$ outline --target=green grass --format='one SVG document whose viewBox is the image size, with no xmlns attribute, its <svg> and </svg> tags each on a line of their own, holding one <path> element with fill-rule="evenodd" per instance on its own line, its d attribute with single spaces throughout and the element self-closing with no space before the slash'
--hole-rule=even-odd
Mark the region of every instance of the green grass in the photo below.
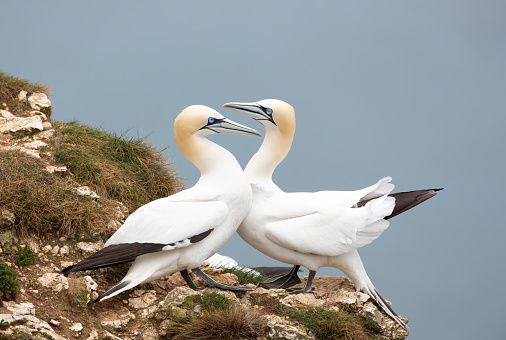
<svg viewBox="0 0 506 340">
<path fill-rule="evenodd" d="M 34 135 L 34 131 L 22 130 L 20 131 L 19 131 L 12 133 L 13 138 L 16 139 L 22 139 L 26 137 L 31 137 Z"/>
<path fill-rule="evenodd" d="M 367 329 L 362 325 L 361 320 L 350 314 L 330 311 L 319 307 L 305 307 L 301 309 L 291 309 L 283 310 L 282 313 L 301 324 L 305 326 L 314 334 L 317 339 L 334 340 L 340 339 L 349 340 L 356 340 L 369 339 L 369 334 Z"/>
<path fill-rule="evenodd" d="M 168 196 L 182 189 L 183 185 L 172 166 L 157 149 L 141 138 L 137 139 L 100 130 L 75 122 L 55 122 L 54 126 L 56 131 L 52 151 L 56 160 L 66 165 L 73 174 L 78 182 L 89 186 L 101 196 L 120 201 L 126 205 L 131 212 L 143 205 L 158 198 Z"/>
<path fill-rule="evenodd" d="M 205 292 L 202 297 L 201 307 L 205 310 L 209 311 L 224 310 L 230 309 L 234 304 L 234 302 L 223 295 L 215 292 Z"/>
<path fill-rule="evenodd" d="M 239 268 L 235 267 L 229 268 L 220 267 L 223 269 L 223 273 L 230 273 L 236 275 L 239 281 L 239 284 L 242 285 L 250 283 L 255 285 L 266 280 L 267 279 L 265 276 L 261 275 L 257 275 L 256 273 Z"/>
<path fill-rule="evenodd" d="M 28 92 L 27 97 L 33 93 L 37 93 L 41 92 L 50 95 L 51 90 L 48 86 L 38 83 L 33 83 L 27 80 L 18 78 L 8 74 L 0 70 L 0 109 L 6 109 L 2 104 L 5 103 L 9 109 L 10 112 L 16 115 L 21 115 L 25 110 L 32 110 L 26 102 L 19 102 L 18 97 L 19 93 L 23 90 Z M 43 110 L 49 120 L 51 113 L 50 108 Z"/>
</svg>

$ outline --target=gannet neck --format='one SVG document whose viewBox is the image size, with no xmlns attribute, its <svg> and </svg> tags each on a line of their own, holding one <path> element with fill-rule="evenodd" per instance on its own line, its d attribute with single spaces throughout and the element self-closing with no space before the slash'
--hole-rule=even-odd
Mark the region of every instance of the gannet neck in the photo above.
<svg viewBox="0 0 506 340">
<path fill-rule="evenodd" d="M 235 158 L 229 151 L 215 143 L 208 140 L 202 135 L 186 133 L 181 133 L 175 132 L 175 138 L 178 147 L 185 157 L 197 167 L 201 173 L 201 175 L 206 175 L 215 172 L 220 172 L 221 176 L 228 173 L 233 174 L 242 169 Z"/>
<path fill-rule="evenodd" d="M 287 155 L 291 147 L 295 130 L 295 124 L 293 124 L 293 128 L 286 128 L 282 130 L 273 125 L 266 125 L 266 131 L 264 141 L 259 149 L 248 163 L 244 171 L 250 182 L 255 183 L 257 182 L 272 181 L 272 175 L 276 168 L 283 160 Z"/>
</svg>

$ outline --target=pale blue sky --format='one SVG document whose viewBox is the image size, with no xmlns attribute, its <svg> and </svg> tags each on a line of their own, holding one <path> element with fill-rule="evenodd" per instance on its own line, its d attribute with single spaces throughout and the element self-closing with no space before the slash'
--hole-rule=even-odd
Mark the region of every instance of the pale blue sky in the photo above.
<svg viewBox="0 0 506 340">
<path fill-rule="evenodd" d="M 98 1 L 74 2 L 62 1 L 0 2 L 0 70 L 53 87 L 54 120 L 73 120 L 119 132 L 130 129 L 133 135 L 149 136 L 149 141 L 166 150 L 190 185 L 198 180 L 198 172 L 177 150 L 172 133 L 174 117 L 185 107 L 196 103 L 211 106 L 230 118 L 263 131 L 260 125 L 244 116 L 220 108 L 224 102 L 277 98 L 291 103 L 296 110 L 297 130 L 291 153 L 278 168 L 273 179 L 286 191 L 349 190 L 365 187 L 390 174 L 398 191 L 437 187 L 446 187 L 439 195 L 415 209 L 393 219 L 389 229 L 373 243 L 359 250 L 372 282 L 400 315 L 410 318 L 411 339 L 495 339 L 506 338 L 503 287 L 506 281 L 504 260 L 506 256 L 503 195 L 505 184 L 506 3 L 501 1 L 422 1 L 186 1 Z M 221 252 L 247 266 L 278 264 L 234 237 Z M 244 166 L 260 144 L 261 138 L 223 135 L 209 138 L 230 149 Z M 319 275 L 341 275 L 337 269 L 321 269 Z"/>
</svg>

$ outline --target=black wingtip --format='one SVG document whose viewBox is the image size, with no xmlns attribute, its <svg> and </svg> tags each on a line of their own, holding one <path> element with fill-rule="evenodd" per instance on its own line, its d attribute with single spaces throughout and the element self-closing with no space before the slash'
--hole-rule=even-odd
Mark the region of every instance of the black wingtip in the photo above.
<svg viewBox="0 0 506 340">
<path fill-rule="evenodd" d="M 434 189 L 428 189 L 394 193 L 387 196 L 394 197 L 396 200 L 394 209 L 390 215 L 385 217 L 386 220 L 396 216 L 414 207 L 435 196 L 437 192 L 442 190 L 445 188 L 438 188 Z"/>
<path fill-rule="evenodd" d="M 56 271 L 56 272 L 65 276 L 65 277 L 69 277 L 68 276 L 73 270 L 71 269 L 75 266 L 74 265 L 70 265 L 72 266 L 69 266 L 65 268 L 60 271 Z"/>
</svg>

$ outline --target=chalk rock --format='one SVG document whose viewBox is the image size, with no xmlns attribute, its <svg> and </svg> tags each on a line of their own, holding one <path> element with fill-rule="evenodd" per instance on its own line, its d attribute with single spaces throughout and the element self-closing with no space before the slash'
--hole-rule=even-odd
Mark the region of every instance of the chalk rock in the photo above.
<svg viewBox="0 0 506 340">
<path fill-rule="evenodd" d="M 129 306 L 137 309 L 146 308 L 152 305 L 156 302 L 156 291 L 152 290 L 149 291 L 137 290 L 133 292 L 134 297 L 128 299 L 128 302 Z"/>
<path fill-rule="evenodd" d="M 302 340 L 317 339 L 311 335 L 304 329 L 300 326 L 296 326 L 291 322 L 286 319 L 276 315 L 266 315 L 265 318 L 267 321 L 268 330 L 267 339 L 285 339 Z"/>
<path fill-rule="evenodd" d="M 4 301 L 4 306 L 6 309 L 14 314 L 25 315 L 35 315 L 35 308 L 33 304 L 31 303 L 21 303 L 17 304 L 13 301 Z"/>
<path fill-rule="evenodd" d="M 27 91 L 22 90 L 18 95 L 18 100 L 21 101 L 26 101 L 27 93 Z"/>
<path fill-rule="evenodd" d="M 325 300 L 317 299 L 313 294 L 309 293 L 301 293 L 303 294 L 289 295 L 281 300 L 280 301 L 282 304 L 291 306 L 296 307 L 301 305 L 308 306 L 322 306 L 325 302 Z"/>
<path fill-rule="evenodd" d="M 38 132 L 33 135 L 33 139 L 36 140 L 45 139 L 49 139 L 54 136 L 55 130 L 53 129 L 49 129 L 51 130 L 44 130 L 40 132 Z M 43 128 L 45 123 L 44 124 L 43 122 Z"/>
<path fill-rule="evenodd" d="M 11 248 L 15 245 L 17 244 L 18 240 L 17 236 L 13 230 L 9 230 L 0 234 L 0 244 L 4 250 L 7 249 Z"/>
<path fill-rule="evenodd" d="M 42 147 L 47 147 L 48 145 L 48 144 L 42 141 L 38 140 L 35 141 L 23 144 L 24 149 L 25 148 L 34 149 L 38 149 Z"/>
<path fill-rule="evenodd" d="M 66 338 L 57 334 L 48 323 L 33 316 L 28 314 L 24 315 L 14 314 L 0 314 L 0 319 L 12 325 L 6 328 L 0 328 L 0 339 L 17 339 L 21 340 L 30 339 L 40 339 L 63 340 L 67 340 Z"/>
<path fill-rule="evenodd" d="M 48 97 L 45 93 L 35 93 L 28 97 L 28 102 L 32 109 L 36 109 L 39 110 L 42 108 L 47 107 L 51 107 L 51 103 Z"/>
<path fill-rule="evenodd" d="M 39 244 L 36 240 L 32 239 L 28 239 L 26 242 L 28 246 L 33 252 L 38 253 L 40 252 L 40 248 Z"/>
<path fill-rule="evenodd" d="M 96 291 L 98 287 L 98 284 L 93 280 L 91 276 L 87 275 L 88 276 L 84 276 L 83 279 L 85 282 L 87 290 L 90 292 Z"/>
<path fill-rule="evenodd" d="M 31 117 L 17 117 L 13 116 L 10 118 L 5 118 L 5 112 L 2 119 L 0 117 L 0 132 L 4 133 L 7 132 L 30 131 L 36 131 L 34 130 L 43 131 L 43 126 L 42 119 L 39 115 Z"/>
<path fill-rule="evenodd" d="M 93 329 L 90 333 L 89 337 L 85 340 L 98 340 L 99 338 L 98 331 L 95 329 Z"/>
<path fill-rule="evenodd" d="M 0 150 L 14 150 L 19 151 L 25 153 L 30 156 L 35 158 L 40 159 L 40 156 L 39 151 L 32 149 L 25 148 L 20 146 L 7 146 L 3 147 L 0 147 Z"/>
<path fill-rule="evenodd" d="M 67 290 L 69 287 L 68 279 L 64 276 L 62 274 L 54 273 L 46 273 L 37 279 L 37 280 L 41 285 L 45 287 L 50 288 L 55 292 L 60 292 L 63 290 Z"/>
<path fill-rule="evenodd" d="M 95 192 L 89 189 L 89 187 L 85 186 L 80 186 L 82 187 L 74 188 L 72 191 L 81 196 L 90 196 L 91 198 L 98 199 L 99 197 Z"/>
<path fill-rule="evenodd" d="M 50 172 L 48 173 L 62 172 L 66 172 L 68 170 L 66 166 L 55 166 L 50 165 L 46 166 L 46 171 Z"/>
<path fill-rule="evenodd" d="M 8 119 L 14 118 L 15 116 L 10 112 L 9 111 L 0 109 L 0 114 L 3 118 Z"/>
<path fill-rule="evenodd" d="M 108 310 L 99 314 L 101 319 L 102 326 L 110 326 L 114 328 L 120 328 L 129 323 L 133 319 L 135 319 L 135 315 L 130 312 L 127 308 L 121 306 L 112 310 Z"/>
<path fill-rule="evenodd" d="M 80 323 L 75 323 L 70 327 L 70 331 L 71 330 L 75 332 L 80 333 L 83 329 L 83 325 Z"/>
<path fill-rule="evenodd" d="M 67 245 L 65 245 L 60 248 L 60 253 L 61 255 L 65 255 L 69 254 L 70 250 L 69 246 Z"/>
<path fill-rule="evenodd" d="M 0 209 L 0 227 L 5 228 L 7 228 L 13 226 L 15 221 L 15 214 L 10 211 L 6 209 L 2 209 L 1 211 Z"/>
<path fill-rule="evenodd" d="M 100 241 L 96 243 L 90 242 L 78 242 L 76 245 L 78 248 L 85 252 L 96 252 L 102 249 L 103 247 L 103 242 Z"/>
<path fill-rule="evenodd" d="M 57 244 L 51 251 L 52 254 L 54 255 L 58 254 L 58 253 L 60 249 L 60 248 Z"/>
</svg>

